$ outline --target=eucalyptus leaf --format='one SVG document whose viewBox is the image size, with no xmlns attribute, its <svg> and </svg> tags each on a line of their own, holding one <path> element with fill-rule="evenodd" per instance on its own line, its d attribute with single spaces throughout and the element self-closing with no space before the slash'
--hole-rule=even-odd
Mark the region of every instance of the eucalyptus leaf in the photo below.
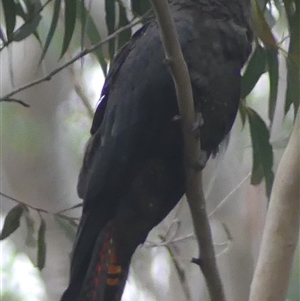
<svg viewBox="0 0 300 301">
<path fill-rule="evenodd" d="M 41 221 L 40 226 L 38 231 L 37 250 L 37 267 L 41 270 L 44 268 L 46 259 L 46 245 L 45 240 L 46 224 L 45 220 L 41 216 Z"/>
<path fill-rule="evenodd" d="M 245 103 L 246 102 L 242 99 L 239 104 L 239 111 L 243 126 L 244 127 L 245 125 L 247 113 L 246 111 L 247 109 Z"/>
<path fill-rule="evenodd" d="M 273 152 L 272 147 L 269 141 L 270 136 L 269 131 L 265 123 L 259 115 L 251 108 L 247 107 L 247 116 L 249 121 L 253 152 L 253 165 L 251 179 L 251 184 L 255 185 L 260 184 L 263 178 L 265 178 L 267 195 L 270 196 L 271 191 L 273 182 L 274 176 L 272 169 L 273 165 Z"/>
<path fill-rule="evenodd" d="M 253 27 L 256 32 L 258 36 L 262 41 L 266 47 L 277 48 L 278 48 L 276 40 L 272 32 L 258 3 L 258 0 L 251 0 L 252 4 L 252 19 Z"/>
<path fill-rule="evenodd" d="M 77 14 L 77 18 L 79 18 L 81 23 L 82 29 L 82 34 L 87 36 L 92 44 L 95 44 L 101 41 L 102 39 L 98 30 L 89 12 L 85 7 L 84 5 L 84 1 L 76 0 L 80 2 L 77 6 L 78 11 Z M 103 52 L 101 47 L 95 50 L 95 54 L 98 60 L 104 74 L 105 76 L 107 73 L 107 63 L 104 57 Z"/>
<path fill-rule="evenodd" d="M 141 16 L 147 12 L 151 7 L 150 1 L 140 0 L 131 0 L 131 5 L 133 13 L 138 16 Z"/>
<path fill-rule="evenodd" d="M 269 84 L 270 88 L 269 97 L 269 118 L 273 123 L 274 112 L 275 112 L 277 96 L 279 77 L 279 69 L 278 54 L 278 50 L 274 48 L 267 50 L 267 62 L 269 78 Z"/>
<path fill-rule="evenodd" d="M 296 5 L 293 5 L 293 2 L 288 0 L 284 0 L 284 6 L 285 8 L 290 30 L 290 40 L 287 59 L 287 84 L 285 106 L 285 113 L 287 113 L 292 105 L 294 105 L 294 109 L 295 115 L 300 104 L 300 41 L 300 6 L 299 1 L 294 3 Z"/>
<path fill-rule="evenodd" d="M 36 245 L 36 239 L 34 235 L 35 229 L 35 221 L 30 214 L 30 212 L 29 211 L 25 211 L 24 218 L 25 216 L 25 221 L 27 229 L 27 233 L 25 241 L 25 244 L 29 247 L 35 247 Z"/>
<path fill-rule="evenodd" d="M 118 49 L 120 49 L 123 45 L 127 43 L 131 36 L 131 29 L 129 28 L 119 34 L 118 39 Z M 127 18 L 126 11 L 122 4 L 120 2 L 119 5 L 119 27 L 123 27 L 129 24 L 129 22 Z"/>
<path fill-rule="evenodd" d="M 36 32 L 37 26 L 39 25 L 40 21 L 43 18 L 39 15 L 36 15 L 30 22 L 26 22 L 19 28 L 13 33 L 12 40 L 17 41 L 19 41 L 23 40 L 35 32 Z"/>
<path fill-rule="evenodd" d="M 296 113 L 298 108 L 300 104 L 300 67 L 292 61 L 291 56 L 288 56 L 287 61 L 287 85 L 286 92 L 285 109 L 285 113 L 287 113 L 292 105 L 294 106 L 294 112 Z"/>
<path fill-rule="evenodd" d="M 5 20 L 6 30 L 7 40 L 10 41 L 16 24 L 16 6 L 14 1 L 12 0 L 2 0 L 2 4 Z"/>
<path fill-rule="evenodd" d="M 62 49 L 60 57 L 64 55 L 68 48 L 74 32 L 76 21 L 76 12 L 77 14 L 76 4 L 77 2 L 73 0 L 64 0 L 65 2 L 65 15 L 64 13 L 65 19 L 65 29 Z"/>
<path fill-rule="evenodd" d="M 78 225 L 75 223 L 73 219 L 64 215 L 60 214 L 55 214 L 54 217 L 55 220 L 58 224 L 68 239 L 72 242 L 74 242 L 76 236 L 77 230 Z"/>
<path fill-rule="evenodd" d="M 6 216 L 4 221 L 4 225 L 1 232 L 0 236 L 0 240 L 2 240 L 8 237 L 9 236 L 19 228 L 20 224 L 20 219 L 24 211 L 24 206 L 20 204 L 18 204 L 10 210 Z"/>
<path fill-rule="evenodd" d="M 109 35 L 113 33 L 115 30 L 116 15 L 115 8 L 115 0 L 105 0 L 106 21 L 108 32 Z M 109 42 L 109 52 L 110 60 L 112 60 L 114 56 L 115 52 L 115 39 L 111 39 Z"/>
<path fill-rule="evenodd" d="M 70 210 L 79 208 L 83 206 L 83 202 L 79 202 L 81 203 L 76 204 L 66 210 Z"/>
<path fill-rule="evenodd" d="M 40 60 L 40 62 L 42 61 L 49 47 L 53 37 L 58 23 L 59 15 L 61 7 L 61 0 L 55 0 L 54 6 L 52 19 L 50 27 L 46 40 L 42 53 Z"/>
<path fill-rule="evenodd" d="M 244 99 L 253 89 L 257 83 L 260 78 L 262 74 L 266 72 L 266 50 L 261 46 L 257 43 L 256 46 L 255 50 L 248 64 L 245 72 L 242 78 L 241 87 L 241 98 Z"/>
<path fill-rule="evenodd" d="M 26 11 L 24 8 L 18 1 L 16 4 L 16 12 L 17 16 L 19 16 L 23 19 L 25 23 L 21 26 L 27 26 L 26 24 L 30 22 L 29 27 L 35 27 L 31 23 L 36 23 L 38 18 L 38 25 L 40 21 L 40 11 L 42 10 L 42 6 L 40 2 L 41 1 L 33 1 L 35 2 L 29 1 L 25 1 L 26 7 Z M 40 38 L 36 30 L 32 32 L 38 41 L 41 46 L 42 44 Z M 15 42 L 25 38 L 19 37 L 14 37 Z M 26 29 L 22 29 L 22 31 L 26 32 L 31 30 Z M 18 36 L 20 34 L 15 32 L 14 31 L 14 36 Z M 16 30 L 18 31 L 20 28 Z"/>
</svg>

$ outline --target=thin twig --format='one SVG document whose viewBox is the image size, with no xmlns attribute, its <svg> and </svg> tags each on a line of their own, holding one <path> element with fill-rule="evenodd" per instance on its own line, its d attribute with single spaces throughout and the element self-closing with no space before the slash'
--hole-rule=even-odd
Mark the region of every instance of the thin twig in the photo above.
<svg viewBox="0 0 300 301">
<path fill-rule="evenodd" d="M 233 189 L 229 192 L 225 198 L 210 212 L 208 216 L 209 218 L 213 216 L 224 204 L 230 197 L 232 195 L 242 186 L 251 175 L 251 171 L 250 173 L 248 173 L 246 177 Z"/>
<path fill-rule="evenodd" d="M 143 244 L 147 247 L 163 247 L 167 246 L 172 243 L 172 244 L 180 242 L 187 240 L 193 239 L 197 239 L 196 238 L 194 233 L 189 233 L 189 234 L 175 238 L 173 237 L 163 241 L 164 242 L 155 242 L 147 241 Z"/>
<path fill-rule="evenodd" d="M 51 72 L 45 76 L 32 82 L 18 88 L 14 90 L 2 97 L 1 96 L 0 102 L 4 101 L 8 101 L 8 99 L 12 96 L 18 93 L 34 86 L 43 82 L 51 80 L 52 77 L 81 58 L 90 53 L 94 51 L 109 41 L 117 36 L 122 32 L 134 26 L 139 23 L 145 18 L 149 15 L 145 14 L 144 16 L 137 20 L 128 24 L 128 25 L 122 27 L 117 30 L 112 34 L 110 35 L 105 39 L 88 48 L 87 48 L 80 52 L 74 57 L 73 58 Z M 12 100 L 10 101 L 14 101 L 16 100 Z"/>
<path fill-rule="evenodd" d="M 186 179 L 186 195 L 190 208 L 200 253 L 199 258 L 195 260 L 199 265 L 205 278 L 211 301 L 225 301 L 224 291 L 217 267 L 216 260 L 211 231 L 207 214 L 204 195 L 202 185 L 202 173 L 196 170 L 188 164 L 191 159 L 196 160 L 202 157 L 200 143 L 200 139 L 194 136 L 191 131 L 195 119 L 195 115 L 193 97 L 190 79 L 188 70 L 182 54 L 174 22 L 171 16 L 167 0 L 150 0 L 155 11 L 161 30 L 161 37 L 167 60 L 175 86 L 179 109 L 182 120 L 182 125 L 184 141 L 184 147 Z"/>
<path fill-rule="evenodd" d="M 61 210 L 53 213 L 44 209 L 33 206 L 25 202 L 19 200 L 4 193 L 0 191 L 0 195 L 4 197 L 25 207 L 27 207 L 33 210 L 38 212 L 40 215 L 40 213 L 44 213 L 52 215 L 62 215 L 63 217 L 62 213 L 64 213 L 70 210 L 72 210 L 78 208 L 82 206 L 82 203 L 77 204 L 72 206 L 72 207 Z M 79 220 L 79 218 L 71 217 L 67 217 L 75 220 Z"/>
<path fill-rule="evenodd" d="M 55 214 L 61 214 L 71 210 L 79 208 L 83 206 L 83 203 L 81 202 L 77 204 L 76 204 L 71 207 L 61 210 L 56 212 Z"/>
<path fill-rule="evenodd" d="M 0 196 L 1 195 L 10 200 L 18 203 L 19 204 L 27 207 L 38 212 L 44 212 L 42 213 L 52 214 L 49 211 L 33 206 L 21 201 L 6 194 L 2 192 L 0 192 Z"/>
<path fill-rule="evenodd" d="M 18 99 L 10 98 L 1 98 L 0 101 L 5 102 L 14 102 L 19 104 L 25 107 L 30 107 L 30 105 L 23 101 Z"/>
</svg>

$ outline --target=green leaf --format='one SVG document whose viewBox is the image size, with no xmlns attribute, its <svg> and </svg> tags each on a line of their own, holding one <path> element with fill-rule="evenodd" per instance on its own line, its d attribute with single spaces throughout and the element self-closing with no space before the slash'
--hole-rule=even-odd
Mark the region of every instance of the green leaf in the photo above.
<svg viewBox="0 0 300 301">
<path fill-rule="evenodd" d="M 262 74 L 266 72 L 266 50 L 257 43 L 256 46 L 255 50 L 249 62 L 246 70 L 242 78 L 241 87 L 241 98 L 244 99 L 253 89 L 257 83 L 260 78 Z"/>
<path fill-rule="evenodd" d="M 9 42 L 11 39 L 11 37 L 15 27 L 16 21 L 16 9 L 15 2 L 12 0 L 2 0 L 2 4 L 5 18 L 6 29 L 7 39 Z"/>
<path fill-rule="evenodd" d="M 78 14 L 76 15 L 80 16 L 81 28 L 81 49 L 83 50 L 85 38 L 86 33 L 87 19 L 88 15 L 89 17 L 89 12 L 85 7 L 85 0 L 77 0 L 79 1 L 78 10 Z"/>
<path fill-rule="evenodd" d="M 127 43 L 131 36 L 131 30 L 130 28 L 120 33 L 118 37 L 118 49 L 120 49 L 123 45 Z M 129 24 L 129 22 L 127 18 L 126 11 L 122 4 L 119 1 L 119 27 L 121 27 L 125 26 Z"/>
<path fill-rule="evenodd" d="M 76 11 L 77 13 L 76 4 L 77 2 L 73 0 L 64 0 L 65 2 L 65 29 L 63 43 L 62 49 L 60 57 L 63 57 L 68 48 L 74 32 L 76 20 Z"/>
<path fill-rule="evenodd" d="M 73 219 L 67 216 L 60 214 L 55 214 L 54 216 L 55 220 L 59 225 L 68 239 L 72 242 L 74 242 L 76 236 L 77 230 L 78 225 L 75 223 Z"/>
<path fill-rule="evenodd" d="M 31 2 L 25 1 L 27 11 L 25 11 L 23 7 L 20 3 L 16 3 L 16 12 L 17 16 L 19 16 L 23 19 L 25 23 L 21 26 L 26 26 L 26 23 L 30 23 L 29 27 L 31 28 L 35 26 L 32 24 L 36 24 L 38 19 L 38 25 L 41 19 L 40 16 L 41 7 L 41 3 L 38 1 Z M 42 44 L 40 38 L 36 30 L 32 32 L 38 41 L 41 46 Z M 23 39 L 20 37 L 18 37 L 13 38 L 17 41 Z M 21 30 L 25 32 L 30 31 L 27 29 L 23 29 Z M 15 31 L 14 35 L 19 35 Z"/>
<path fill-rule="evenodd" d="M 52 19 L 50 27 L 46 40 L 42 53 L 40 60 L 40 62 L 42 61 L 48 49 L 53 37 L 57 26 L 59 15 L 60 10 L 61 6 L 61 0 L 55 0 L 54 6 Z"/>
<path fill-rule="evenodd" d="M 40 21 L 43 18 L 39 15 L 36 15 L 30 22 L 26 22 L 19 28 L 13 33 L 12 40 L 16 41 L 20 41 L 26 38 L 32 34 L 36 32 L 37 26 L 39 25 Z"/>
<path fill-rule="evenodd" d="M 239 104 L 239 111 L 242 122 L 243 127 L 245 126 L 246 118 L 246 113 L 247 115 L 246 109 L 247 111 L 246 105 L 244 100 L 242 99 Z"/>
<path fill-rule="evenodd" d="M 298 0 L 294 3 L 288 0 L 284 0 L 284 4 L 289 25 L 290 29 L 290 40 L 287 59 L 287 84 L 285 106 L 285 114 L 289 111 L 291 105 L 294 105 L 295 114 L 300 104 L 300 45 L 300 4 Z"/>
<path fill-rule="evenodd" d="M 253 153 L 253 164 L 251 180 L 251 184 L 254 185 L 261 183 L 262 179 L 265 178 L 267 195 L 270 196 L 271 191 L 273 182 L 274 176 L 272 169 L 273 165 L 273 152 L 272 147 L 269 141 L 270 136 L 269 131 L 265 123 L 259 115 L 251 108 L 247 107 L 247 114 L 250 126 L 250 130 L 252 143 Z"/>
<path fill-rule="evenodd" d="M 25 216 L 24 214 L 27 229 L 27 233 L 25 241 L 25 244 L 29 247 L 35 247 L 36 245 L 36 240 L 34 236 L 34 226 L 35 222 L 31 215 L 29 211 L 25 211 Z"/>
<path fill-rule="evenodd" d="M 68 208 L 63 211 L 67 211 L 68 210 L 69 211 L 70 210 L 79 208 L 83 206 L 83 202 L 81 202 L 79 203 L 74 205 L 69 208 Z"/>
<path fill-rule="evenodd" d="M 29 15 L 34 15 L 32 14 L 38 13 L 43 9 L 43 5 L 40 0 L 23 0 L 25 4 Z M 46 0 L 45 6 L 47 4 L 48 4 Z"/>
<path fill-rule="evenodd" d="M 88 11 L 84 6 L 84 2 L 79 0 L 77 1 L 80 1 L 80 5 L 77 5 L 78 8 L 77 19 L 79 15 L 80 16 L 80 20 L 82 27 L 84 36 L 86 34 L 93 45 L 101 41 L 101 37 L 99 31 L 98 31 L 96 26 Z M 101 48 L 97 48 L 99 49 L 95 50 L 95 54 L 98 60 L 104 74 L 106 77 L 107 71 L 107 63 L 105 59 Z"/>
<path fill-rule="evenodd" d="M 16 15 L 19 16 L 25 21 L 27 20 L 28 16 L 23 7 L 18 1 L 16 4 L 15 2 L 16 10 Z"/>
<path fill-rule="evenodd" d="M 264 15 L 259 5 L 257 0 L 251 0 L 252 6 L 252 21 L 253 27 L 257 35 L 262 41 L 266 47 L 277 48 L 278 48 L 276 40 L 268 24 L 265 19 Z"/>
<path fill-rule="evenodd" d="M 0 240 L 2 240 L 6 238 L 19 228 L 20 224 L 20 219 L 24 211 L 24 206 L 20 204 L 18 204 L 10 210 L 6 216 L 4 221 L 4 225 L 0 235 Z"/>
<path fill-rule="evenodd" d="M 285 109 L 285 113 L 287 113 L 292 105 L 294 106 L 294 112 L 296 113 L 300 104 L 300 70 L 299 65 L 295 64 L 290 57 L 292 56 L 288 56 L 287 61 L 287 85 L 286 92 Z"/>
<path fill-rule="evenodd" d="M 136 15 L 141 16 L 147 12 L 151 7 L 150 1 L 140 0 L 131 0 L 131 4 L 132 10 L 135 16 Z"/>
<path fill-rule="evenodd" d="M 269 78 L 270 91 L 269 94 L 269 118 L 272 124 L 276 106 L 277 94 L 278 89 L 279 73 L 278 51 L 279 50 L 272 48 L 274 49 L 267 49 L 266 54 L 267 52 L 267 62 Z"/>
<path fill-rule="evenodd" d="M 38 232 L 38 239 L 37 244 L 38 242 L 37 249 L 37 267 L 41 270 L 44 268 L 46 259 L 46 246 L 45 239 L 46 223 L 44 219 L 44 218 L 41 217 L 41 221 L 40 226 Z"/>
<path fill-rule="evenodd" d="M 106 19 L 106 23 L 109 35 L 113 33 L 115 30 L 115 24 L 116 20 L 115 13 L 115 0 L 105 0 Z M 111 39 L 109 42 L 109 52 L 110 60 L 112 60 L 114 56 L 115 52 L 115 39 Z"/>
</svg>

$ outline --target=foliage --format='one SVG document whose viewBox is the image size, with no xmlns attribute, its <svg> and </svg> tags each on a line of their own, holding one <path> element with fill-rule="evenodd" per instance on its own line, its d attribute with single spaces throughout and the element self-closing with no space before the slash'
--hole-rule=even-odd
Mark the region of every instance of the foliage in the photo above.
<svg viewBox="0 0 300 301">
<path fill-rule="evenodd" d="M 36 266 L 41 270 L 45 267 L 46 253 L 46 244 L 45 240 L 46 230 L 46 223 L 43 214 L 51 214 L 61 227 L 65 234 L 67 238 L 74 240 L 77 226 L 76 218 L 72 218 L 64 214 L 66 211 L 80 207 L 81 207 L 81 204 L 78 204 L 66 210 L 61 211 L 53 214 L 45 210 L 33 207 L 20 201 L 10 197 L 1 192 L 0 191 L 0 195 L 18 203 L 18 204 L 9 211 L 4 220 L 4 224 L 0 236 L 0 241 L 6 238 L 16 231 L 20 226 L 21 219 L 24 219 L 27 229 L 27 235 L 25 239 L 26 245 L 30 247 L 37 247 L 37 255 Z M 32 215 L 32 210 L 38 213 L 40 220 L 40 224 L 36 232 L 35 221 Z"/>
</svg>

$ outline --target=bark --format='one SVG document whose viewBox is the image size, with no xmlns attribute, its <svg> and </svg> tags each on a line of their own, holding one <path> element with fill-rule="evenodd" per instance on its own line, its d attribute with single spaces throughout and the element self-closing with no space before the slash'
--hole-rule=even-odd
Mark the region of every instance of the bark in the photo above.
<svg viewBox="0 0 300 301">
<path fill-rule="evenodd" d="M 257 265 L 251 287 L 250 297 L 249 301 L 284 301 L 286 297 L 293 260 L 299 236 L 300 212 L 300 115 L 300 110 L 298 112 L 291 137 L 280 162 L 274 182 L 270 201 L 262 243 Z"/>
</svg>

